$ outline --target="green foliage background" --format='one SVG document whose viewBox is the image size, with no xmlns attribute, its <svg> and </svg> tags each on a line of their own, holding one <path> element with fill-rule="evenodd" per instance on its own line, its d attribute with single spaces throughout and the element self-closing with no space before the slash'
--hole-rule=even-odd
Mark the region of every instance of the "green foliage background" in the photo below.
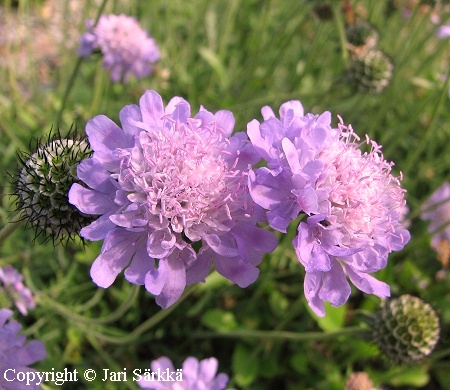
<svg viewBox="0 0 450 390">
<path fill-rule="evenodd" d="M 335 125 L 339 114 L 362 138 L 366 134 L 382 145 L 386 159 L 394 161 L 396 174 L 403 173 L 410 215 L 412 240 L 402 252 L 391 254 L 387 268 L 375 276 L 391 285 L 392 295 L 413 294 L 434 306 L 441 319 L 441 339 L 434 353 L 420 364 L 397 367 L 385 361 L 371 341 L 358 336 L 364 328 L 361 314 L 375 311 L 381 300 L 354 290 L 348 303 L 340 308 L 327 307 L 327 317 L 319 320 L 307 307 L 303 292 L 303 271 L 290 244 L 296 229 L 281 239 L 280 247 L 262 262 L 259 280 L 244 290 L 213 273 L 204 284 L 194 285 L 177 305 L 162 311 L 148 292 L 124 281 L 121 275 L 108 290 L 99 289 L 90 281 L 89 270 L 100 249 L 100 243 L 69 242 L 65 247 L 34 240 L 35 233 L 20 226 L 0 244 L 0 265 L 11 264 L 25 275 L 25 281 L 35 294 L 37 306 L 27 317 L 15 316 L 23 325 L 28 337 L 44 341 L 49 357 L 35 366 L 42 371 L 94 368 L 100 376 L 104 369 L 119 371 L 149 367 L 150 361 L 167 354 L 178 368 L 187 356 L 219 358 L 219 371 L 230 375 L 230 386 L 242 389 L 342 389 L 351 372 L 366 371 L 378 388 L 403 388 L 444 389 L 450 381 L 450 277 L 432 250 L 426 223 L 420 220 L 420 207 L 430 194 L 450 177 L 450 111 L 449 88 L 450 39 L 437 39 L 432 16 L 438 14 L 442 23 L 450 23 L 448 1 L 415 2 L 378 0 L 323 1 L 293 0 L 151 0 L 107 1 L 104 13 L 125 13 L 136 17 L 156 40 L 163 55 L 153 76 L 124 85 L 112 83 L 97 56 L 81 61 L 76 78 L 70 83 L 77 61 L 77 38 L 84 30 L 84 20 L 96 17 L 101 1 L 57 1 L 62 16 L 48 15 L 49 1 L 3 0 L 0 4 L 0 17 L 4 39 L 0 39 L 0 191 L 0 226 L 8 226 L 14 208 L 9 173 L 17 170 L 17 150 L 29 151 L 34 137 L 46 137 L 52 128 L 67 132 L 74 123 L 81 133 L 88 119 L 103 113 L 117 122 L 119 110 L 125 105 L 136 102 L 146 89 L 156 89 L 166 102 L 175 95 L 189 100 L 193 111 L 203 105 L 209 110 L 229 109 L 236 115 L 236 131 L 245 130 L 247 122 L 260 117 L 261 106 L 270 105 L 277 111 L 280 104 L 291 99 L 301 100 L 307 112 L 332 111 Z M 380 33 L 379 47 L 392 59 L 395 67 L 391 85 L 380 95 L 367 95 L 353 91 L 344 74 L 350 57 L 342 30 L 348 16 L 341 7 L 350 3 L 357 17 L 368 20 Z M 66 389 L 137 389 L 134 382 L 81 381 L 62 385 Z M 8 27 L 21 24 L 20 37 L 6 39 Z M 330 5 L 329 18 L 319 18 L 316 6 Z M 47 45 L 36 46 L 38 28 L 48 39 Z M 402 15 L 407 4 L 413 4 L 409 18 Z M 59 28 L 60 38 L 53 37 L 48 27 Z M 54 383 L 45 383 L 44 389 L 59 388 Z M 74 13 L 71 3 L 83 3 Z"/>
</svg>

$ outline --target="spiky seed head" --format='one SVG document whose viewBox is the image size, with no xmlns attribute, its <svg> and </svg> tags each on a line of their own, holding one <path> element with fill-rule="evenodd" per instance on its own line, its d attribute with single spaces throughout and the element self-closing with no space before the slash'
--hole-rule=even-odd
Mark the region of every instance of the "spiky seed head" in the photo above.
<svg viewBox="0 0 450 390">
<path fill-rule="evenodd" d="M 366 50 L 373 48 L 378 44 L 379 34 L 375 27 L 365 20 L 362 20 L 346 27 L 346 34 L 347 40 L 350 45 L 355 48 L 362 48 Z"/>
<path fill-rule="evenodd" d="M 388 299 L 384 300 L 375 316 L 372 326 L 373 339 L 383 354 L 392 361 L 399 364 L 411 363 L 421 360 L 430 354 L 433 350 L 438 342 L 440 329 L 438 316 L 431 306 L 419 298 L 409 295 L 403 295 L 396 299 Z"/>
<path fill-rule="evenodd" d="M 353 56 L 347 70 L 347 77 L 349 82 L 357 91 L 365 93 L 376 94 L 381 93 L 389 84 L 391 80 L 394 66 L 391 60 L 382 51 L 373 49 L 366 52 L 363 52 Z"/>
<path fill-rule="evenodd" d="M 77 235 L 81 228 L 93 221 L 93 217 L 82 213 L 74 206 L 68 202 L 68 192 L 73 183 L 79 183 L 77 176 L 77 167 L 80 162 L 92 154 L 89 144 L 84 137 L 77 136 L 71 131 L 64 139 L 59 132 L 54 135 L 50 135 L 45 143 L 38 139 L 36 143 L 35 151 L 31 153 L 19 152 L 18 157 L 20 164 L 17 174 L 13 176 L 13 194 L 16 198 L 16 209 L 21 212 L 21 219 L 25 221 L 28 227 L 35 227 L 36 237 L 42 236 L 45 241 L 51 238 L 55 244 L 62 242 Z"/>
</svg>

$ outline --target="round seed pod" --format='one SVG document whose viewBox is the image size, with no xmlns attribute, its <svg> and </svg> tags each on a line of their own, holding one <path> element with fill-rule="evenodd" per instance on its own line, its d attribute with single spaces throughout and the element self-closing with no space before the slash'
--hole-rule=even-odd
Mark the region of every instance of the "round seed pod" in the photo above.
<svg viewBox="0 0 450 390">
<path fill-rule="evenodd" d="M 17 173 L 12 176 L 13 196 L 16 196 L 16 209 L 21 212 L 20 219 L 26 222 L 26 226 L 35 228 L 35 238 L 42 237 L 44 242 L 50 239 L 56 244 L 78 235 L 80 229 L 94 220 L 92 216 L 81 213 L 77 208 L 68 202 L 68 192 L 73 183 L 79 183 L 77 176 L 77 167 L 80 162 L 92 154 L 89 144 L 85 138 L 77 137 L 70 133 L 63 139 L 59 133 L 49 137 L 45 143 L 38 139 L 36 143 L 35 151 L 31 153 L 23 152 L 17 153 L 20 166 Z"/>
<path fill-rule="evenodd" d="M 360 92 L 374 94 L 381 93 L 389 84 L 391 80 L 394 66 L 390 59 L 382 51 L 373 49 L 353 56 L 347 70 L 347 77 L 349 82 L 353 88 Z"/>
<path fill-rule="evenodd" d="M 433 350 L 438 342 L 440 329 L 438 316 L 431 306 L 419 298 L 408 295 L 403 295 L 396 299 L 384 300 L 375 316 L 372 326 L 372 331 L 373 339 L 383 354 L 392 361 L 399 364 L 412 363 L 421 360 L 430 354 Z"/>
<path fill-rule="evenodd" d="M 377 30 L 368 22 L 364 20 L 355 23 L 346 27 L 346 34 L 347 40 L 350 45 L 355 48 L 360 48 L 369 49 L 373 48 L 377 45 L 379 38 L 379 34 Z"/>
</svg>

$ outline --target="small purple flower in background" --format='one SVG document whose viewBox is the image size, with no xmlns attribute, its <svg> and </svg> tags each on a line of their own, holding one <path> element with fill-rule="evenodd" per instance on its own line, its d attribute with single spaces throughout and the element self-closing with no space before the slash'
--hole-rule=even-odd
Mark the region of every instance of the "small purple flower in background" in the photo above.
<svg viewBox="0 0 450 390">
<path fill-rule="evenodd" d="M 267 210 L 269 225 L 280 232 L 285 232 L 290 223 L 301 216 L 298 233 L 293 242 L 298 260 L 304 267 L 306 272 L 304 284 L 305 295 L 310 306 L 315 313 L 321 316 L 325 315 L 324 301 L 329 301 L 334 307 L 346 303 L 351 291 L 346 276 L 363 292 L 385 297 L 390 296 L 390 287 L 370 275 L 386 266 L 388 253 L 402 249 L 411 236 L 401 225 L 400 220 L 404 218 L 404 191 L 400 186 L 400 180 L 391 175 L 392 163 L 386 161 L 380 151 L 381 147 L 367 138 L 371 151 L 363 153 L 360 149 L 359 139 L 350 126 L 343 126 L 341 119 L 337 129 L 331 127 L 331 116 L 328 111 L 320 115 L 305 114 L 300 101 L 288 101 L 280 107 L 280 119 L 276 118 L 272 109 L 266 106 L 262 108 L 263 123 L 254 120 L 248 124 L 247 131 L 250 139 L 256 149 L 267 162 L 267 166 L 249 172 L 249 185 L 250 193 L 255 202 Z"/>
<path fill-rule="evenodd" d="M 450 24 L 448 25 L 443 25 L 439 27 L 436 31 L 436 35 L 440 38 L 446 38 L 450 37 Z"/>
<path fill-rule="evenodd" d="M 156 303 L 166 309 L 178 300 L 187 285 L 205 280 L 213 261 L 217 272 L 244 288 L 258 279 L 258 266 L 264 253 L 273 251 L 277 244 L 276 236 L 255 224 L 266 220 L 264 211 L 253 202 L 248 192 L 247 177 L 249 167 L 260 159 L 243 132 L 232 134 L 235 119 L 230 111 L 219 111 L 215 115 L 202 107 L 192 118 L 189 103 L 180 97 L 175 97 L 164 107 L 161 96 L 154 91 L 148 91 L 140 98 L 140 106 L 128 105 L 119 112 L 123 130 L 105 116 L 99 115 L 88 122 L 86 130 L 94 154 L 78 166 L 78 178 L 91 188 L 76 184 L 71 187 L 68 201 L 85 213 L 101 216 L 81 231 L 81 236 L 89 240 L 104 240 L 102 249 L 91 269 L 91 275 L 95 283 L 101 287 L 109 287 L 124 268 L 125 278 L 132 283 L 144 285 L 148 291 L 156 296 Z"/>
<path fill-rule="evenodd" d="M 116 82 L 121 81 L 127 82 L 131 73 L 137 78 L 141 78 L 150 75 L 153 71 L 153 64 L 161 59 L 161 55 L 159 49 L 154 39 L 148 35 L 146 31 L 142 29 L 137 21 L 132 17 L 122 14 L 120 15 L 107 15 L 101 16 L 95 28 L 92 20 L 86 21 L 87 33 L 83 34 L 80 38 L 81 45 L 78 51 L 79 56 L 88 57 L 95 49 L 99 48 L 103 55 L 103 66 L 110 71 L 111 79 Z"/>
<path fill-rule="evenodd" d="M 143 378 L 137 382 L 140 388 L 156 390 L 221 390 L 225 389 L 229 379 L 226 374 L 220 373 L 216 375 L 218 366 L 218 361 L 213 357 L 199 361 L 194 357 L 189 357 L 183 362 L 182 369 L 175 370 L 173 364 L 169 358 L 165 357 L 161 357 L 151 362 L 151 373 L 147 373 L 147 377 L 143 372 Z M 158 374 L 163 374 L 163 378 L 167 379 L 167 373 L 171 374 L 172 381 L 161 381 L 161 377 L 158 378 Z"/>
<path fill-rule="evenodd" d="M 46 358 L 46 353 L 44 344 L 37 340 L 32 340 L 25 344 L 26 339 L 25 335 L 19 333 L 21 329 L 21 325 L 16 321 L 12 320 L 7 321 L 12 316 L 12 311 L 7 309 L 0 309 L 0 374 L 0 388 L 6 390 L 18 390 L 41 389 L 38 377 L 35 382 L 27 384 L 27 381 L 20 381 L 16 380 L 17 373 L 37 372 L 28 366 Z"/>
<path fill-rule="evenodd" d="M 430 197 L 424 204 L 422 207 L 421 219 L 425 220 L 429 220 L 430 222 L 428 229 L 429 233 L 432 235 L 431 246 L 440 254 L 441 260 L 444 266 L 448 265 L 449 258 L 450 230 L 450 182 L 444 182 Z"/>
<path fill-rule="evenodd" d="M 30 290 L 22 284 L 23 276 L 19 272 L 10 265 L 5 266 L 0 268 L 0 292 L 2 288 L 6 293 L 14 302 L 19 311 L 24 315 L 26 315 L 28 309 L 34 309 L 35 303 Z"/>
</svg>

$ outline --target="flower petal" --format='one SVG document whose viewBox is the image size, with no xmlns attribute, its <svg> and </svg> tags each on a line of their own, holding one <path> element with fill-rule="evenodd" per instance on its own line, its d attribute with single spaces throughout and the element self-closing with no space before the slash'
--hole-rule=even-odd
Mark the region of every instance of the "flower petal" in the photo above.
<svg viewBox="0 0 450 390">
<path fill-rule="evenodd" d="M 86 123 L 86 133 L 88 136 L 91 147 L 95 152 L 100 152 L 109 153 L 113 151 L 117 148 L 122 148 L 132 146 L 127 142 L 127 138 L 122 129 L 110 119 L 104 115 L 98 115 Z"/>
<path fill-rule="evenodd" d="M 337 307 L 343 305 L 348 299 L 351 293 L 351 289 L 343 271 L 342 267 L 337 260 L 331 261 L 331 269 L 323 274 L 323 283 L 320 289 L 319 294 L 319 298 L 326 301 L 330 302 L 333 306 Z"/>
<path fill-rule="evenodd" d="M 145 283 L 145 278 L 147 273 L 154 269 L 155 264 L 155 260 L 148 255 L 144 241 L 139 245 L 137 245 L 137 249 L 129 266 L 125 270 L 124 275 L 127 280 L 131 283 L 135 284 L 144 285 Z"/>
<path fill-rule="evenodd" d="M 256 281 L 259 275 L 259 269 L 251 264 L 249 263 L 245 263 L 238 257 L 225 257 L 217 255 L 214 258 L 214 262 L 216 270 L 223 276 L 227 278 L 235 283 L 240 287 L 244 288 Z"/>
<path fill-rule="evenodd" d="M 142 121 L 150 127 L 148 128 L 155 129 L 160 128 L 163 122 L 164 112 L 164 107 L 162 99 L 160 95 L 156 92 L 152 90 L 147 90 L 144 94 L 140 99 L 139 103 L 142 115 Z"/>
<path fill-rule="evenodd" d="M 357 288 L 365 293 L 369 294 L 373 294 L 381 298 L 385 298 L 390 296 L 390 287 L 385 283 L 380 281 L 368 274 L 354 271 L 350 266 L 344 265 L 345 270 L 351 281 Z"/>
<path fill-rule="evenodd" d="M 100 216 L 98 219 L 97 219 L 87 226 L 82 228 L 80 232 L 81 236 L 91 241 L 96 241 L 104 239 L 108 233 L 117 226 L 111 221 L 109 217 L 115 212 L 112 211 Z"/>
<path fill-rule="evenodd" d="M 104 194 L 97 191 L 88 189 L 83 187 L 77 183 L 74 183 L 69 191 L 69 203 L 74 205 L 82 212 L 88 214 L 100 215 L 108 212 L 112 209 L 118 208 L 117 207 L 114 202 L 111 198 L 109 194 Z"/>
<path fill-rule="evenodd" d="M 217 126 L 221 129 L 222 129 L 224 135 L 228 137 L 232 134 L 235 124 L 235 120 L 234 116 L 232 112 L 227 110 L 220 110 L 214 114 L 217 124 Z"/>
<path fill-rule="evenodd" d="M 105 239 L 104 242 L 101 253 L 96 259 L 92 265 L 90 273 L 93 280 L 99 287 L 107 288 L 112 284 L 117 276 L 130 262 L 136 250 L 136 245 L 140 236 L 132 232 L 128 232 L 120 228 L 116 228 L 109 233 Z"/>
</svg>

